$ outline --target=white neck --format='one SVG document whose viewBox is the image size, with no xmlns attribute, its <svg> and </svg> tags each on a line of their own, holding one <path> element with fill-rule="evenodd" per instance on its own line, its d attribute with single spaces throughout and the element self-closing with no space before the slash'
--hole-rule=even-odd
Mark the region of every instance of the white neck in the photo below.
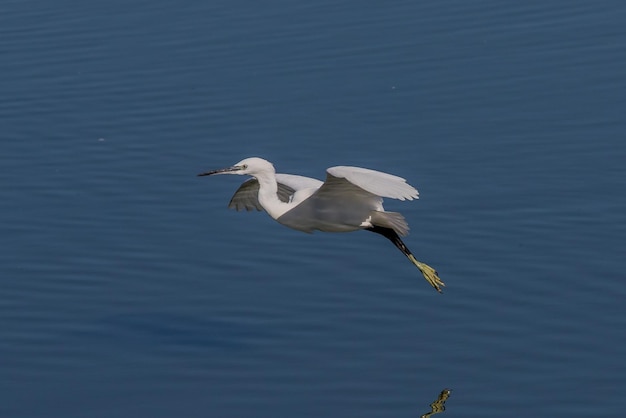
<svg viewBox="0 0 626 418">
<path fill-rule="evenodd" d="M 260 187 L 259 186 L 258 199 L 260 204 L 273 219 L 276 219 L 285 213 L 290 207 L 290 203 L 283 202 L 279 199 L 277 193 L 278 185 L 275 177 L 275 173 L 263 173 L 255 176 L 259 183 Z"/>
</svg>

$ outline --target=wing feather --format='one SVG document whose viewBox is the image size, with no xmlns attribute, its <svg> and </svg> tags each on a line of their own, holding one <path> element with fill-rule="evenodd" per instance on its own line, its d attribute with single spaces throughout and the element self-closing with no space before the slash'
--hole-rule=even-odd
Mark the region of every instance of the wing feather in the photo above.
<svg viewBox="0 0 626 418">
<path fill-rule="evenodd" d="M 389 174 L 369 169 L 359 167 L 343 166 L 335 166 L 327 169 L 327 173 L 338 178 L 343 178 L 366 191 L 378 196 L 402 200 L 409 200 L 418 199 L 419 194 L 417 190 L 406 182 L 404 178 Z"/>
<path fill-rule="evenodd" d="M 302 176 L 287 174 L 277 173 L 276 176 L 278 187 L 277 195 L 280 200 L 284 202 L 289 202 L 295 192 L 302 189 L 314 188 L 318 188 L 324 183 L 319 180 Z M 254 178 L 250 178 L 243 183 L 235 193 L 231 199 L 228 206 L 231 209 L 252 211 L 253 210 L 262 211 L 263 209 L 258 200 L 259 182 Z"/>
<path fill-rule="evenodd" d="M 258 200 L 259 182 L 254 178 L 252 178 L 247 180 L 240 186 L 231 199 L 228 206 L 231 209 L 251 211 L 253 210 L 262 211 L 263 209 Z M 296 190 L 282 183 L 278 183 L 278 189 L 277 194 L 280 200 L 287 203 Z"/>
<path fill-rule="evenodd" d="M 295 191 L 313 188 L 317 189 L 324 183 L 317 179 L 297 175 L 277 173 L 275 176 L 279 185 L 282 184 L 291 188 Z"/>
</svg>

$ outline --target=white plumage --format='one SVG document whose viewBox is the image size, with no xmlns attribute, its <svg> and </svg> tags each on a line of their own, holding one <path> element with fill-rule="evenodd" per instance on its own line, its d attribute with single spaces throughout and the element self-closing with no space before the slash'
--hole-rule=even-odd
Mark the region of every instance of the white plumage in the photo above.
<svg viewBox="0 0 626 418">
<path fill-rule="evenodd" d="M 409 200 L 418 199 L 419 195 L 418 191 L 406 182 L 404 178 L 386 173 L 360 167 L 344 166 L 336 166 L 327 169 L 327 172 L 337 178 L 344 178 L 353 184 L 371 193 L 379 196 L 402 200 Z"/>
<path fill-rule="evenodd" d="M 416 260 L 400 238 L 408 233 L 409 228 L 403 216 L 396 212 L 386 212 L 383 207 L 383 197 L 404 200 L 418 199 L 418 191 L 407 183 L 405 179 L 394 175 L 360 167 L 338 166 L 328 168 L 325 181 L 289 174 L 276 173 L 273 165 L 264 159 L 252 157 L 243 160 L 233 166 L 198 174 L 202 176 L 220 174 L 230 174 L 249 175 L 253 177 L 242 184 L 229 203 L 230 208 L 250 210 L 254 209 L 267 211 L 269 215 L 283 225 L 304 232 L 311 232 L 318 230 L 328 232 L 347 232 L 359 230 L 366 230 L 378 233 L 392 241 L 420 270 L 431 285 L 440 292 L 444 284 L 439 278 L 436 271 L 429 266 Z"/>
</svg>

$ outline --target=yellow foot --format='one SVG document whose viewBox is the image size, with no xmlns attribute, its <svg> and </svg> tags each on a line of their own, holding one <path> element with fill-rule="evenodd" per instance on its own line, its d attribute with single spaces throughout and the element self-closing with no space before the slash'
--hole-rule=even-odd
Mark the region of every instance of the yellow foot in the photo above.
<svg viewBox="0 0 626 418">
<path fill-rule="evenodd" d="M 443 293 L 441 288 L 445 286 L 444 282 L 439 278 L 436 270 L 424 263 L 417 261 L 414 256 L 410 255 L 409 258 L 418 268 L 422 273 L 424 277 L 431 285 L 434 288 L 440 293 Z"/>
</svg>

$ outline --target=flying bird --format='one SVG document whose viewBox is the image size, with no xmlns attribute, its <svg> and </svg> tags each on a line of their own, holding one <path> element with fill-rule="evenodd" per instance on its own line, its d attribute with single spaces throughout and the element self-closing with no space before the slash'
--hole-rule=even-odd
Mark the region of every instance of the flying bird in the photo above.
<svg viewBox="0 0 626 418">
<path fill-rule="evenodd" d="M 362 230 L 374 232 L 387 238 L 419 269 L 427 281 L 441 294 L 444 284 L 435 269 L 417 260 L 400 237 L 408 234 L 409 228 L 405 218 L 399 213 L 385 211 L 382 204 L 384 197 L 402 200 L 418 199 L 418 191 L 401 177 L 361 167 L 339 166 L 328 168 L 325 182 L 298 175 L 277 173 L 272 163 L 260 158 L 252 157 L 245 159 L 230 167 L 201 173 L 197 176 L 227 174 L 248 175 L 253 177 L 244 182 L 235 193 L 228 206 L 237 210 L 264 210 L 279 223 L 296 230 L 310 233 L 316 230 L 327 232 L 348 232 Z"/>
</svg>

